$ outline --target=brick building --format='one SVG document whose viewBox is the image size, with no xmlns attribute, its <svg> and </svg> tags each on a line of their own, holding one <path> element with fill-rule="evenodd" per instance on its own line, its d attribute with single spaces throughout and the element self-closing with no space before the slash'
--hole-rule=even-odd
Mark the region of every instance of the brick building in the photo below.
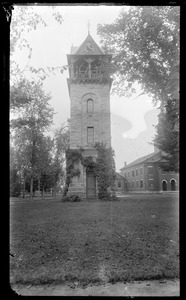
<svg viewBox="0 0 186 300">
<path fill-rule="evenodd" d="M 69 71 L 69 77 L 67 80 L 70 99 L 70 149 L 77 149 L 80 147 L 84 149 L 83 155 L 95 158 L 97 154 L 96 150 L 94 146 L 96 142 L 103 142 L 108 149 L 111 145 L 110 107 L 110 90 L 112 82 L 111 78 L 106 73 L 103 69 L 102 66 L 105 60 L 110 60 L 112 55 L 105 55 L 93 39 L 89 33 L 84 42 L 78 47 L 71 47 L 71 53 L 67 55 L 68 65 L 70 66 Z M 93 170 L 87 168 L 80 163 L 79 163 L 74 167 L 80 169 L 80 176 L 74 176 L 69 186 L 68 194 L 77 193 L 83 198 L 95 198 L 97 195 L 97 185 Z"/>
<path fill-rule="evenodd" d="M 126 162 L 124 167 L 120 169 L 122 175 L 126 180 L 126 184 L 125 191 L 130 192 L 135 192 L 156 191 L 174 191 L 178 190 L 179 176 L 176 172 L 166 172 L 161 169 L 159 165 L 163 163 L 166 164 L 166 160 L 162 158 L 161 151 L 156 151 L 140 158 L 127 165 Z"/>
</svg>

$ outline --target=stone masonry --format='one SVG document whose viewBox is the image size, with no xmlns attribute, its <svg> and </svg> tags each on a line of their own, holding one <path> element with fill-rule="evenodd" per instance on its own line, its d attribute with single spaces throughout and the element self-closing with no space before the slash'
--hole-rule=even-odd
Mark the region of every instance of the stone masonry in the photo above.
<svg viewBox="0 0 186 300">
<path fill-rule="evenodd" d="M 108 80 L 99 80 L 103 74 L 98 73 L 97 68 L 99 64 L 99 59 L 105 57 L 105 55 L 89 34 L 86 39 L 76 51 L 77 52 L 67 55 L 68 63 L 71 67 L 69 71 L 70 78 L 67 79 L 70 99 L 70 148 L 73 149 L 83 148 L 84 152 L 83 153 L 84 156 L 91 156 L 95 159 L 97 152 L 94 146 L 96 142 L 103 142 L 108 148 L 111 147 L 110 107 L 110 93 L 111 81 L 109 77 Z M 87 179 L 88 177 L 86 169 L 80 162 L 73 167 L 80 170 L 80 176 L 73 177 L 69 186 L 68 195 L 77 194 L 82 198 L 87 198 L 88 194 L 88 189 L 90 185 L 91 178 Z M 92 129 L 93 141 L 91 145 L 88 136 L 88 130 Z M 97 196 L 97 190 L 96 179 L 93 183 L 93 189 L 95 189 L 95 196 Z M 90 99 L 93 107 L 91 111 L 88 110 L 88 102 Z"/>
</svg>

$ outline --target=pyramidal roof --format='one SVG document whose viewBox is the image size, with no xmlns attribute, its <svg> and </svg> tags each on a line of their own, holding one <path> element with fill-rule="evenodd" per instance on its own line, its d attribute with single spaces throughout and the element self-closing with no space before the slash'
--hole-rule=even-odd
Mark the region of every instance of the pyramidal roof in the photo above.
<svg viewBox="0 0 186 300">
<path fill-rule="evenodd" d="M 90 34 L 89 32 L 87 37 L 82 44 L 78 47 L 71 47 L 71 54 L 84 55 L 91 55 L 89 54 L 96 55 L 104 55 L 103 51 L 100 48 L 94 40 Z"/>
</svg>

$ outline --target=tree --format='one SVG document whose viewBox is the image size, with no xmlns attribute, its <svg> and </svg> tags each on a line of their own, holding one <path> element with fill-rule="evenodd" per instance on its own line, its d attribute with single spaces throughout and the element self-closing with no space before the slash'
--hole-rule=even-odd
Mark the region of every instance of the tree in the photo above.
<svg viewBox="0 0 186 300">
<path fill-rule="evenodd" d="M 10 42 L 10 77 L 12 84 L 21 80 L 25 77 L 26 72 L 37 75 L 38 80 L 41 82 L 52 72 L 58 70 L 62 72 L 66 70 L 66 66 L 59 67 L 53 68 L 54 67 L 41 68 L 37 68 L 34 66 L 30 65 L 32 55 L 32 51 L 33 51 L 32 47 L 29 43 L 27 37 L 28 33 L 35 30 L 41 26 L 46 27 L 48 26 L 47 20 L 44 19 L 41 11 L 40 7 L 34 6 L 22 6 L 14 6 L 11 23 Z M 57 22 L 61 25 L 63 21 L 59 6 L 54 6 L 50 5 L 52 6 L 47 6 L 47 11 L 49 12 L 49 16 L 53 16 Z M 16 50 L 24 50 L 25 55 L 27 55 L 27 61 L 22 69 L 20 67 L 14 58 L 14 54 Z"/>
<path fill-rule="evenodd" d="M 51 173 L 52 156 L 53 144 L 51 137 L 40 134 L 39 136 L 38 134 L 37 145 L 37 149 L 36 156 L 37 154 L 36 161 L 37 178 L 38 186 L 38 190 L 40 193 L 41 185 L 42 183 L 42 196 L 44 196 L 45 185 L 46 185 L 44 178 L 45 178 L 45 175 Z"/>
<path fill-rule="evenodd" d="M 13 196 L 17 197 L 18 196 L 21 194 L 21 186 L 19 172 L 18 167 L 16 163 L 16 153 L 14 148 L 12 147 L 10 147 L 10 195 Z"/>
<path fill-rule="evenodd" d="M 69 121 L 68 124 L 61 124 L 60 127 L 55 130 L 54 135 L 54 156 L 53 163 L 52 167 L 55 185 L 54 190 L 54 197 L 55 195 L 57 183 L 61 180 L 60 179 L 64 178 L 64 174 L 65 174 L 64 170 L 65 164 L 65 154 L 67 149 L 68 149 L 70 142 Z"/>
<path fill-rule="evenodd" d="M 178 127 L 167 126 L 172 116 L 168 107 L 173 103 L 171 108 L 176 109 L 174 120 L 178 125 L 179 89 L 179 32 L 180 10 L 178 6 L 140 6 L 138 7 L 131 7 L 129 10 L 123 9 L 119 16 L 113 24 L 103 25 L 98 25 L 98 33 L 101 38 L 101 42 L 106 53 L 113 53 L 113 68 L 114 86 L 113 91 L 122 96 L 130 95 L 135 92 L 135 83 L 139 85 L 142 91 L 141 94 L 149 94 L 152 98 L 154 103 L 160 102 L 160 107 L 165 120 L 159 125 L 156 138 L 159 138 L 155 142 L 161 150 L 166 148 L 167 158 L 172 166 L 173 155 L 171 159 L 172 145 L 167 142 L 164 144 L 165 138 L 168 142 L 172 140 L 172 135 L 174 135 L 175 148 L 178 152 Z"/>
<path fill-rule="evenodd" d="M 16 86 L 12 87 L 10 95 L 11 95 L 11 103 L 13 103 L 13 115 L 15 116 L 11 121 L 11 127 L 15 137 L 14 140 L 14 146 L 17 147 L 17 152 L 22 155 L 20 160 L 22 168 L 28 172 L 27 173 L 30 177 L 30 195 L 32 199 L 33 185 L 33 180 L 39 176 L 40 176 L 41 170 L 46 167 L 47 159 L 47 152 L 43 142 L 45 142 L 44 133 L 49 127 L 52 123 L 53 119 L 53 110 L 50 106 L 48 102 L 50 99 L 50 95 L 46 95 L 39 84 L 31 83 L 26 80 L 24 80 Z M 20 99 L 24 99 L 24 106 L 19 106 Z"/>
<path fill-rule="evenodd" d="M 147 6 L 139 7 L 132 7 L 127 11 L 123 9 L 114 24 L 102 25 L 98 25 L 98 33 L 101 38 L 101 42 L 106 53 L 112 53 L 115 76 L 114 86 L 117 93 L 121 95 L 129 91 L 134 91 L 134 83 L 138 83 L 144 93 L 150 94 L 155 101 L 163 101 L 170 97 L 167 87 L 171 80 L 171 72 L 175 66 L 178 66 L 179 56 L 179 7 L 161 6 L 162 7 L 153 6 L 149 7 Z M 180 71 L 176 69 L 177 73 Z"/>
<path fill-rule="evenodd" d="M 160 113 L 159 118 L 159 122 L 157 126 L 156 125 L 157 131 L 154 140 L 154 142 L 155 146 L 162 150 L 164 154 L 162 155 L 166 162 L 168 161 L 168 163 L 163 163 L 161 164 L 161 168 L 165 171 L 174 171 L 178 172 L 179 168 L 179 122 L 178 124 L 179 116 L 179 112 L 176 100 L 169 100 L 166 105 L 166 109 L 165 113 Z"/>
</svg>

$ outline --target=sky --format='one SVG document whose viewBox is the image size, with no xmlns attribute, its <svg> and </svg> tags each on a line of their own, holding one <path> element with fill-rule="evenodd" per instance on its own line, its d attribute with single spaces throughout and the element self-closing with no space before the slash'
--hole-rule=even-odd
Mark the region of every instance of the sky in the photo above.
<svg viewBox="0 0 186 300">
<path fill-rule="evenodd" d="M 61 25 L 52 17 L 52 13 L 48 6 L 36 6 L 35 10 L 47 21 L 48 27 L 38 26 L 36 30 L 29 33 L 26 37 L 33 50 L 30 65 L 37 67 L 44 67 L 48 66 L 52 67 L 59 66 L 67 65 L 67 54 L 69 54 L 72 45 L 79 46 L 86 39 L 88 32 L 88 21 L 90 25 L 90 33 L 96 43 L 100 46 L 100 40 L 97 34 L 97 24 L 108 24 L 113 22 L 117 18 L 120 11 L 123 7 L 114 5 L 110 6 L 99 5 L 91 6 L 72 6 L 58 6 L 57 9 L 62 15 L 63 21 Z M 153 152 L 154 148 L 151 143 L 155 133 L 154 125 L 157 125 L 157 116 L 159 112 L 158 108 L 152 105 L 152 99 L 145 95 L 141 96 L 134 100 L 135 94 L 131 98 L 121 97 L 111 93 L 110 97 L 111 117 L 111 141 L 115 154 L 116 171 L 123 167 L 125 161 L 129 164 L 134 160 L 142 156 Z M 50 102 L 55 111 L 54 122 L 54 127 L 58 127 L 62 123 L 66 122 L 70 115 L 70 101 L 67 84 L 68 70 L 61 74 L 51 75 L 45 79 L 43 86 L 45 91 L 51 93 L 52 98 Z M 23 69 L 28 62 L 26 53 L 17 49 L 14 54 L 14 58 Z"/>
</svg>

